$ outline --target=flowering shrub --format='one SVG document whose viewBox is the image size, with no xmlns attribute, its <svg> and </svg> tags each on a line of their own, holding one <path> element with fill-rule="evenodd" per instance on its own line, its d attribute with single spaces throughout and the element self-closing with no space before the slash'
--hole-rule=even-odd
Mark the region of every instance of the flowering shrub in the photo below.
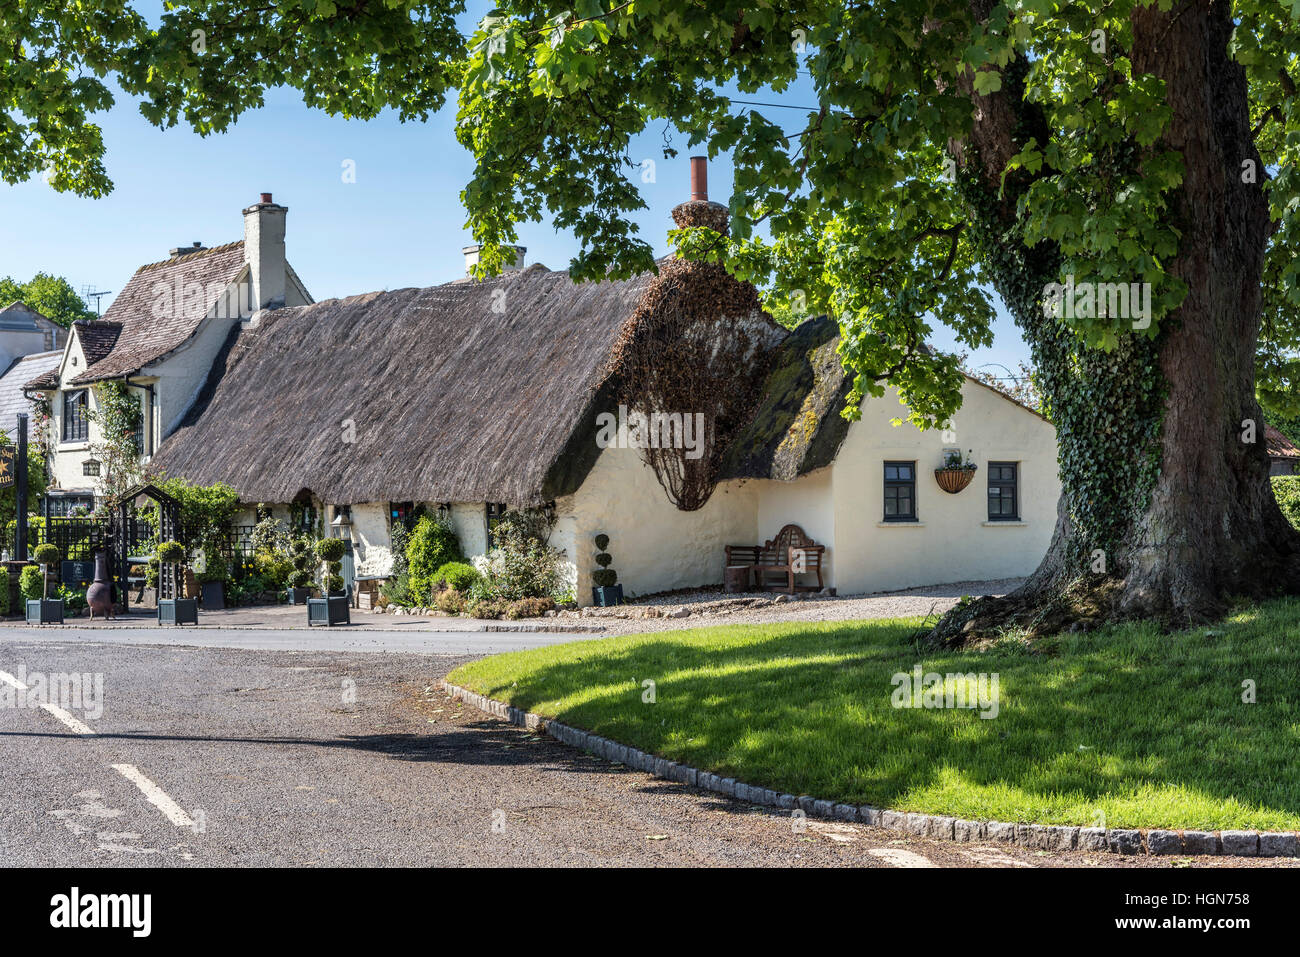
<svg viewBox="0 0 1300 957">
<path fill-rule="evenodd" d="M 473 560 L 475 568 L 486 581 L 487 589 L 492 596 L 508 602 L 528 598 L 551 598 L 573 588 L 571 581 L 576 583 L 576 572 L 571 563 L 564 561 L 564 552 L 548 547 L 545 537 L 550 530 L 536 513 L 509 512 L 497 523 L 495 531 L 499 546 L 486 556 L 478 556 Z"/>
</svg>

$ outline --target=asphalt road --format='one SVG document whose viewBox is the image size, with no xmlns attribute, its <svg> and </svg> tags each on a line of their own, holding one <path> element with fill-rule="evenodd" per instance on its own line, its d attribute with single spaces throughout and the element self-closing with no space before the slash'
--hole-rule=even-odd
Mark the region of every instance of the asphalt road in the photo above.
<svg viewBox="0 0 1300 957">
<path fill-rule="evenodd" d="M 0 642 L 15 641 L 54 646 L 89 642 L 111 645 L 155 646 L 159 645 L 252 650 L 370 652 L 403 652 L 442 656 L 455 655 L 481 656 L 607 636 L 595 633 L 504 632 L 401 630 L 384 631 L 344 627 L 305 629 L 224 629 L 146 626 L 135 628 L 54 628 L 26 627 L 0 628 Z"/>
<path fill-rule="evenodd" d="M 83 700 L 63 713 L 18 705 L 15 691 L 0 710 L 0 862 L 6 865 L 180 866 L 507 865 L 854 865 L 879 867 L 1076 865 L 1146 867 L 1170 861 L 1082 854 L 1050 855 L 1008 847 L 944 844 L 854 825 L 803 821 L 627 770 L 486 716 L 435 689 L 436 679 L 467 658 L 455 655 L 157 646 L 27 631 L 0 635 L 0 695 L 64 673 L 102 675 L 102 699 Z M 565 640 L 554 635 L 480 635 L 474 641 Z M 241 632 L 221 640 L 241 643 L 253 639 Z M 1220 857 L 1191 863 L 1236 864 Z"/>
</svg>

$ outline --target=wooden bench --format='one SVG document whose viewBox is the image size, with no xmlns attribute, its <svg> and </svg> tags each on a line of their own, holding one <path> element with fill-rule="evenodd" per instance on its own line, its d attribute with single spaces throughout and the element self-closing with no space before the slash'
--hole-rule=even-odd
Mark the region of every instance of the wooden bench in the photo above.
<svg viewBox="0 0 1300 957">
<path fill-rule="evenodd" d="M 751 566 L 756 586 L 760 589 L 783 590 L 792 595 L 797 590 L 818 591 L 823 589 L 822 566 L 825 546 L 815 543 L 798 525 L 788 524 L 781 529 L 775 538 L 760 546 L 725 546 L 727 566 L 746 565 Z M 817 575 L 817 585 L 796 585 L 795 575 L 805 573 Z M 764 581 L 764 575 L 774 573 L 784 576 L 784 582 L 772 583 Z"/>
</svg>

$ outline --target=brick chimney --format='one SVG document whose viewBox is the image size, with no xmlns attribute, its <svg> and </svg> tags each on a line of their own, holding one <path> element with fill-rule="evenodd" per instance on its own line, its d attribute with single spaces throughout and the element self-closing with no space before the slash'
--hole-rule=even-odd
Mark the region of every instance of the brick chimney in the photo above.
<svg viewBox="0 0 1300 957">
<path fill-rule="evenodd" d="M 271 193 L 263 192 L 259 202 L 244 209 L 244 257 L 250 268 L 253 309 L 273 309 L 285 305 L 286 285 L 285 223 L 287 208 L 273 202 Z"/>
<path fill-rule="evenodd" d="M 691 156 L 690 161 L 691 183 L 691 194 L 689 200 L 673 208 L 671 215 L 678 228 L 697 227 L 708 227 L 725 234 L 728 230 L 729 214 L 727 207 L 708 200 L 707 165 L 707 156 Z"/>
<path fill-rule="evenodd" d="M 477 245 L 462 246 L 462 253 L 464 257 L 465 269 L 465 276 L 470 277 L 472 268 L 479 262 L 481 246 Z M 526 247 L 520 246 L 514 246 L 516 257 L 514 263 L 505 267 L 504 272 L 519 270 L 524 267 Z"/>
<path fill-rule="evenodd" d="M 174 258 L 202 251 L 206 249 L 200 242 L 196 241 L 190 246 L 184 246 L 173 248 L 169 250 L 170 257 Z"/>
</svg>

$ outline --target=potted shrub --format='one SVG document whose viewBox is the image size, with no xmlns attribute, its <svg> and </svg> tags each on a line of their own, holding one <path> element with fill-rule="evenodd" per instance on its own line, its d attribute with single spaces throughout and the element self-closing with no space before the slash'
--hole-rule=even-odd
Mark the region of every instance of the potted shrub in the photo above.
<svg viewBox="0 0 1300 957">
<path fill-rule="evenodd" d="M 288 577 L 287 595 L 289 604 L 297 605 L 305 604 L 312 594 L 312 576 L 310 568 L 311 560 L 309 540 L 304 537 L 298 537 L 293 540 L 290 547 L 290 562 L 293 568 Z"/>
<path fill-rule="evenodd" d="M 341 575 L 342 565 L 341 560 L 347 547 L 341 538 L 323 538 L 316 543 L 315 552 L 321 563 L 321 576 L 322 598 L 311 598 L 307 600 L 309 626 L 317 624 L 330 625 L 350 623 L 348 600 Z"/>
<path fill-rule="evenodd" d="M 48 599 L 48 574 L 50 566 L 60 560 L 60 550 L 51 543 L 43 543 L 35 549 L 34 556 L 40 567 L 39 572 L 33 567 L 24 568 L 20 579 L 25 599 L 26 619 L 29 624 L 62 624 L 64 619 L 64 601 L 58 598 Z M 36 575 L 39 574 L 39 592 L 33 597 L 32 586 L 36 584 Z M 29 568 L 35 574 L 28 575 Z"/>
<path fill-rule="evenodd" d="M 598 550 L 595 560 L 600 567 L 592 574 L 593 586 L 593 604 L 603 607 L 620 605 L 623 601 L 622 585 L 617 583 L 617 572 L 609 567 L 612 563 L 612 556 L 606 550 L 609 543 L 609 537 L 602 533 L 595 536 L 594 541 Z"/>
<path fill-rule="evenodd" d="M 971 454 L 973 450 L 969 450 L 964 463 L 959 450 L 945 450 L 944 457 L 944 465 L 934 470 L 936 480 L 941 489 L 950 494 L 956 494 L 968 486 L 974 478 L 977 467 L 971 460 Z"/>
<path fill-rule="evenodd" d="M 227 561 L 214 548 L 204 547 L 204 570 L 197 576 L 201 592 L 201 605 L 206 610 L 217 610 L 226 608 L 226 584 L 229 578 L 229 567 Z"/>
<path fill-rule="evenodd" d="M 183 624 L 197 624 L 198 598 L 165 598 L 158 601 L 158 623 L 178 625 Z M 160 564 L 179 566 L 186 559 L 186 550 L 180 542 L 168 541 L 158 544 L 155 554 Z M 173 580 L 179 583 L 180 570 L 178 566 L 174 571 Z"/>
</svg>

